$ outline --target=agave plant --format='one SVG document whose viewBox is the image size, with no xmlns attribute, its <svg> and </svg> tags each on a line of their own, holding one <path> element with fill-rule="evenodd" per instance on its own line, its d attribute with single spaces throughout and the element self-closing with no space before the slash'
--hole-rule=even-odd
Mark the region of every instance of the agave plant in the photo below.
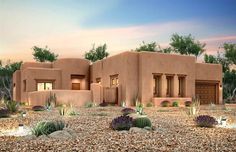
<svg viewBox="0 0 236 152">
<path fill-rule="evenodd" d="M 122 115 L 126 115 L 137 112 L 133 109 L 131 108 L 125 108 L 120 111 L 124 114 Z"/>
<path fill-rule="evenodd" d="M 123 130 L 128 130 L 132 127 L 133 123 L 133 118 L 128 116 L 120 116 L 112 120 L 111 124 L 111 128 L 114 130 L 120 130 L 118 131 Z"/>
<path fill-rule="evenodd" d="M 37 125 L 32 129 L 32 133 L 36 136 L 39 137 L 37 136 L 43 135 L 47 135 L 51 134 L 51 133 L 59 130 L 63 130 L 64 126 L 65 128 L 65 123 L 62 121 L 44 121 L 37 123 Z"/>
<path fill-rule="evenodd" d="M 196 116 L 195 121 L 196 125 L 200 127 L 213 127 L 218 124 L 215 118 L 208 115 L 201 115 L 197 117 Z"/>
<path fill-rule="evenodd" d="M 15 101 L 5 101 L 5 105 L 7 109 L 8 109 L 10 113 L 14 113 L 18 111 L 19 103 Z"/>
</svg>

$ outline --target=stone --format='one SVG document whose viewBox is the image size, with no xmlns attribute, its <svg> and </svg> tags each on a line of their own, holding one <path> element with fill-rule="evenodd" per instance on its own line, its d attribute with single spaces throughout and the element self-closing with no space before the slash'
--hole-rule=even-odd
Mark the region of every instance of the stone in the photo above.
<svg viewBox="0 0 236 152">
<path fill-rule="evenodd" d="M 131 127 L 129 131 L 132 133 L 142 133 L 147 132 L 147 130 L 140 128 L 136 127 L 132 127 L 132 129 Z"/>
<path fill-rule="evenodd" d="M 36 139 L 43 140 L 48 140 L 50 138 L 46 135 L 42 135 L 40 136 Z"/>
<path fill-rule="evenodd" d="M 77 138 L 77 133 L 72 129 L 68 128 L 64 128 L 63 131 L 66 131 L 75 138 L 76 136 Z"/>
<path fill-rule="evenodd" d="M 74 138 L 73 135 L 71 135 L 68 131 L 64 130 L 58 130 L 60 131 L 56 131 L 50 134 L 49 137 L 52 138 L 56 139 L 65 140 Z"/>
<path fill-rule="evenodd" d="M 151 131 L 153 129 L 151 127 L 147 126 L 143 128 L 146 130 Z"/>
<path fill-rule="evenodd" d="M 26 135 L 28 136 L 24 136 L 23 139 L 26 140 L 33 140 L 37 138 L 35 135 Z"/>
</svg>

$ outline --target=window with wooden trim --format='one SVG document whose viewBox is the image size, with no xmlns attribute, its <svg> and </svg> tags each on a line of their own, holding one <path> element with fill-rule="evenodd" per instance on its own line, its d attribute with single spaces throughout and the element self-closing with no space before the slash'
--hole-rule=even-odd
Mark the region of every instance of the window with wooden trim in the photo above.
<svg viewBox="0 0 236 152">
<path fill-rule="evenodd" d="M 37 91 L 51 90 L 53 89 L 53 83 L 51 82 L 37 82 Z"/>
<path fill-rule="evenodd" d="M 113 75 L 111 76 L 110 77 L 110 85 L 113 86 L 117 86 L 119 83 L 118 75 Z"/>
<path fill-rule="evenodd" d="M 173 86 L 172 88 L 173 84 L 173 76 L 166 76 L 167 83 L 167 87 L 166 96 L 168 97 L 172 97 L 173 95 Z"/>
<path fill-rule="evenodd" d="M 161 76 L 159 75 L 154 75 L 153 78 L 153 96 L 156 97 L 160 97 L 161 85 Z"/>
<path fill-rule="evenodd" d="M 97 83 L 101 84 L 101 78 L 96 78 L 96 83 Z"/>
<path fill-rule="evenodd" d="M 185 77 L 183 76 L 179 76 L 178 79 L 179 83 L 179 87 L 178 90 L 179 88 L 178 96 L 180 97 L 184 97 L 185 95 Z"/>
</svg>

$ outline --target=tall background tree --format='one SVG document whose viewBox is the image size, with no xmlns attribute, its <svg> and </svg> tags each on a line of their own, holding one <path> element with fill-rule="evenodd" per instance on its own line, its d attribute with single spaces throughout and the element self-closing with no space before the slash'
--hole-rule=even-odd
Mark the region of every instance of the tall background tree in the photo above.
<svg viewBox="0 0 236 152">
<path fill-rule="evenodd" d="M 47 46 L 44 48 L 42 48 L 35 46 L 31 49 L 33 49 L 33 55 L 35 60 L 39 62 L 52 62 L 56 60 L 57 60 L 58 55 L 50 51 L 50 50 Z"/>
<path fill-rule="evenodd" d="M 201 55 L 205 50 L 205 48 L 204 50 L 205 44 L 195 40 L 194 37 L 190 36 L 192 35 L 190 34 L 186 36 L 181 36 L 177 34 L 173 34 L 171 38 L 170 46 L 171 46 L 174 52 L 184 55 L 193 55 L 197 57 Z"/>
<path fill-rule="evenodd" d="M 85 53 L 85 59 L 92 61 L 90 62 L 95 62 L 95 61 L 103 59 L 109 56 L 109 53 L 105 50 L 107 50 L 107 45 L 105 44 L 99 46 L 95 48 L 95 44 L 93 44 L 93 47 L 90 51 L 86 52 Z"/>
<path fill-rule="evenodd" d="M 0 63 L 0 99 L 4 98 L 4 99 L 8 100 L 12 100 L 13 99 L 12 95 L 13 91 L 13 82 L 12 78 L 13 74 L 16 70 L 19 70 L 22 63 L 23 62 L 13 62 L 7 61 L 5 64 L 1 61 L 0 60 L 1 65 Z"/>
<path fill-rule="evenodd" d="M 236 70 L 232 67 L 235 67 L 236 65 L 236 44 L 226 43 L 225 43 L 222 48 L 223 49 L 222 53 L 219 53 L 218 51 L 217 55 L 209 55 L 205 54 L 204 57 L 204 61 L 207 63 L 212 63 L 221 64 L 223 68 L 223 95 L 224 99 L 228 99 L 225 101 L 232 101 L 236 102 Z"/>
</svg>

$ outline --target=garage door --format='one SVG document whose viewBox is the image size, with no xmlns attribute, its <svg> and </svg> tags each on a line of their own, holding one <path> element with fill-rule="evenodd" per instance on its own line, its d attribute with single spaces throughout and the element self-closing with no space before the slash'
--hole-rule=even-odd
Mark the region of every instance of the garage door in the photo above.
<svg viewBox="0 0 236 152">
<path fill-rule="evenodd" d="M 206 104 L 215 103 L 216 105 L 217 101 L 216 98 L 217 94 L 216 89 L 217 84 L 215 83 L 198 83 L 197 81 L 196 86 L 196 93 L 195 91 L 196 97 L 198 97 L 200 100 L 201 104 Z"/>
</svg>

